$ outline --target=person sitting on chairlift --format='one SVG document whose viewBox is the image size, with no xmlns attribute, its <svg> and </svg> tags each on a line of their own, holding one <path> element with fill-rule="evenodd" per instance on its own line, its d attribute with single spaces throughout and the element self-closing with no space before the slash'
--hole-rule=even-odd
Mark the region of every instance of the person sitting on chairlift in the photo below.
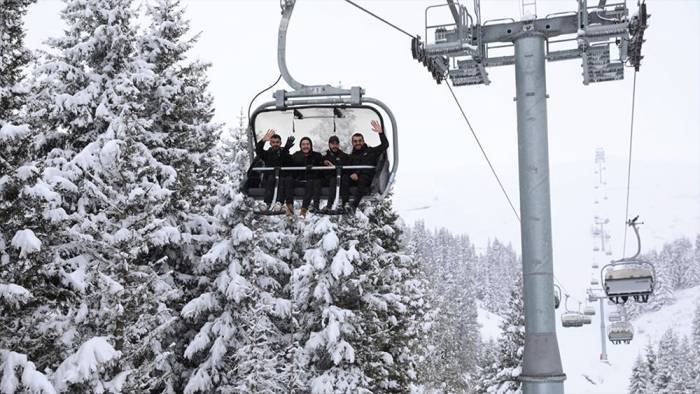
<svg viewBox="0 0 700 394">
<path fill-rule="evenodd" d="M 293 136 L 288 137 L 284 147 L 281 146 L 281 138 L 274 130 L 270 129 L 256 145 L 256 154 L 258 158 L 262 159 L 266 166 L 271 167 L 279 167 L 287 165 L 291 162 L 291 157 L 289 151 L 295 141 Z M 279 178 L 279 183 L 277 186 L 277 194 L 276 201 L 272 206 L 276 182 L 276 178 L 274 172 L 266 172 L 263 178 L 264 194 L 264 200 L 266 207 L 262 209 L 266 212 L 268 208 L 274 212 L 281 212 L 282 208 L 282 204 L 286 191 L 284 190 L 287 183 L 288 176 L 280 171 Z M 266 150 L 264 148 L 266 142 L 270 142 L 270 148 Z M 288 214 L 291 209 L 287 205 Z"/>
<path fill-rule="evenodd" d="M 352 165 L 359 165 L 376 166 L 380 155 L 388 149 L 389 143 L 387 138 L 383 131 L 381 124 L 374 119 L 371 123 L 372 131 L 378 133 L 380 138 L 380 145 L 373 147 L 368 147 L 365 143 L 363 135 L 359 132 L 352 135 L 352 143 L 353 149 L 351 155 Z M 352 172 L 349 177 L 351 186 L 356 186 L 356 190 L 353 194 L 352 208 L 356 210 L 360 203 L 362 198 L 368 194 L 375 174 L 375 169 L 367 169 L 365 170 L 357 170 Z"/>
<path fill-rule="evenodd" d="M 351 157 L 340 149 L 340 145 L 339 138 L 334 135 L 329 138 L 328 143 L 329 148 L 323 158 L 323 165 L 337 167 L 351 164 Z M 326 206 L 323 211 L 332 211 L 336 196 L 336 188 L 338 187 L 337 174 L 335 171 L 328 171 L 326 175 L 326 179 L 329 186 L 329 195 Z M 349 197 L 349 178 L 346 174 L 342 174 L 339 193 L 341 198 L 342 203 L 341 207 L 347 204 Z"/>
<path fill-rule="evenodd" d="M 304 187 L 304 194 L 300 216 L 305 218 L 307 213 L 312 200 L 313 200 L 313 209 L 318 212 L 321 195 L 321 187 L 322 175 L 317 171 L 313 171 L 310 167 L 317 166 L 321 166 L 323 162 L 323 158 L 321 154 L 313 150 L 313 143 L 309 137 L 303 137 L 300 141 L 300 150 L 294 153 L 291 157 L 292 166 L 299 167 L 307 167 L 303 170 L 295 171 L 294 181 L 288 189 L 287 196 L 287 204 L 288 208 L 293 202 L 294 194 L 294 186 L 301 183 Z"/>
</svg>

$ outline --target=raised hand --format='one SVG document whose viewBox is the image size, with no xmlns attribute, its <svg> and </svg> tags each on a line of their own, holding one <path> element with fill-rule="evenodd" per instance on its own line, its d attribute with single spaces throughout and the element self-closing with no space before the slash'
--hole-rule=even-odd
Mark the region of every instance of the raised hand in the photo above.
<svg viewBox="0 0 700 394">
<path fill-rule="evenodd" d="M 378 121 L 374 120 L 372 120 L 371 123 L 372 131 L 376 132 L 377 133 L 383 133 L 383 130 L 380 123 Z"/>
<path fill-rule="evenodd" d="M 266 133 L 263 138 L 264 141 L 270 141 L 271 138 L 273 134 L 274 136 L 275 131 L 273 129 L 269 129 Z"/>
</svg>

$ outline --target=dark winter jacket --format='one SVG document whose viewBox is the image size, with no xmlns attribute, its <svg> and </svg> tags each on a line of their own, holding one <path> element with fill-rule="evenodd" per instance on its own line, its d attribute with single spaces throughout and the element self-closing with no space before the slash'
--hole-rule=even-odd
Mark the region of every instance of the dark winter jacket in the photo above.
<svg viewBox="0 0 700 394">
<path fill-rule="evenodd" d="M 301 151 L 295 152 L 291 157 L 291 165 L 297 167 L 323 166 L 323 156 L 318 152 L 312 150 L 306 154 Z M 324 175 L 319 171 L 302 170 L 300 171 L 294 171 L 294 177 L 299 180 L 317 179 Z"/>
<path fill-rule="evenodd" d="M 331 162 L 334 166 L 343 166 L 350 165 L 352 162 L 350 155 L 347 154 L 341 150 L 339 150 L 335 153 L 328 149 L 322 160 Z"/>
<path fill-rule="evenodd" d="M 385 133 L 379 133 L 381 144 L 375 147 L 370 147 L 364 144 L 362 148 L 358 150 L 354 149 L 351 154 L 352 165 L 367 165 L 376 166 L 380 155 L 388 149 L 389 145 L 388 140 Z M 361 170 L 360 172 L 368 174 L 374 174 L 374 170 Z"/>
<path fill-rule="evenodd" d="M 258 158 L 262 159 L 266 166 L 271 167 L 277 167 L 290 165 L 291 159 L 289 151 L 293 143 L 288 140 L 286 145 L 276 150 L 270 148 L 264 151 L 265 140 L 260 140 L 256 145 L 256 154 Z"/>
</svg>

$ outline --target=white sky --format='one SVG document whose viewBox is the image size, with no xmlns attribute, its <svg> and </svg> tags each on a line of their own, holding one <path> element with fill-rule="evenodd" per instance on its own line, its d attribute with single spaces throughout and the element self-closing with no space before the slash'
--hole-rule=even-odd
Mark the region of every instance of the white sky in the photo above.
<svg viewBox="0 0 700 394">
<path fill-rule="evenodd" d="M 519 250 L 519 227 L 445 86 L 437 86 L 422 66 L 411 58 L 409 39 L 342 1 L 298 0 L 288 35 L 288 65 L 293 76 L 304 84 L 359 85 L 391 107 L 399 122 L 401 161 L 395 191 L 395 205 L 408 223 L 423 218 L 429 226 L 443 226 L 468 235 L 482 247 L 493 236 L 511 242 Z M 632 172 L 631 215 L 640 214 L 645 223 L 642 229 L 646 250 L 679 236 L 694 236 L 700 232 L 700 1 L 649 0 L 650 26 L 645 35 L 644 58 L 637 82 L 637 109 Z M 626 172 L 631 100 L 632 74 L 626 69 L 626 80 L 583 86 L 580 59 L 547 64 L 549 131 L 555 273 L 571 291 L 582 294 L 592 258 L 590 229 L 593 215 L 593 164 L 595 147 L 604 147 L 608 156 L 609 211 L 613 246 L 620 253 L 624 223 Z M 216 101 L 217 120 L 236 125 L 240 109 L 248 107 L 250 98 L 277 78 L 276 43 L 280 12 L 278 0 L 185 0 L 194 31 L 203 33 L 192 55 L 212 62 L 211 89 Z M 516 119 L 514 67 L 489 68 L 492 85 L 456 88 L 458 96 L 517 208 L 518 204 Z M 411 33 L 423 35 L 424 8 L 438 1 L 404 0 L 357 0 L 362 4 Z M 63 26 L 58 13 L 63 3 L 56 0 L 41 0 L 29 10 L 27 44 L 38 49 L 47 37 L 60 34 Z M 518 0 L 482 1 L 482 19 L 519 16 Z M 538 15 L 575 10 L 576 1 L 538 1 Z M 269 100 L 271 92 L 260 99 Z"/>
</svg>

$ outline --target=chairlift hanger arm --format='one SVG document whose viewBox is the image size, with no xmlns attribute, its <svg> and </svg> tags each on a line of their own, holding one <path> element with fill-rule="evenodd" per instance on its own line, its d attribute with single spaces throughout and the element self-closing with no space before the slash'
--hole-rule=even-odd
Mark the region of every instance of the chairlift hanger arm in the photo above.
<svg viewBox="0 0 700 394">
<path fill-rule="evenodd" d="M 306 97 L 329 96 L 351 96 L 354 102 L 359 103 L 364 92 L 360 87 L 353 87 L 350 89 L 344 89 L 338 88 L 328 85 L 306 85 L 299 82 L 291 76 L 286 63 L 286 42 L 289 25 L 296 1 L 297 0 L 280 0 L 280 4 L 282 11 L 282 16 L 279 27 L 278 34 L 278 65 L 281 75 L 287 83 L 293 90 L 293 92 L 287 92 L 283 90 L 277 91 L 274 95 L 278 102 L 278 107 L 280 102 L 284 105 L 287 97 Z"/>
<path fill-rule="evenodd" d="M 459 25 L 461 22 L 459 14 L 459 12 L 454 2 L 454 0 L 446 0 L 456 24 Z"/>
</svg>

